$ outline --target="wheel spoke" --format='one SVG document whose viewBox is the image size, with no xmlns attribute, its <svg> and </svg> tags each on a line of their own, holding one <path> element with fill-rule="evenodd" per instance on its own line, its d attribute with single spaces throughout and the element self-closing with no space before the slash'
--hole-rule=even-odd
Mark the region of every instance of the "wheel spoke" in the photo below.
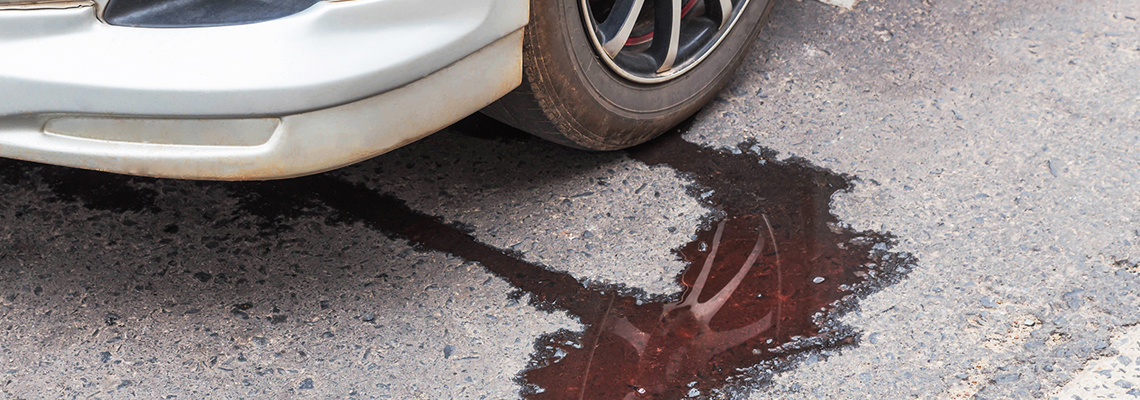
<svg viewBox="0 0 1140 400">
<path fill-rule="evenodd" d="M 722 28 L 730 21 L 733 10 L 733 5 L 731 0 L 706 0 L 706 4 L 708 8 L 708 15 L 718 22 L 718 29 Z"/>
<path fill-rule="evenodd" d="M 617 55 L 624 46 L 632 31 L 639 15 L 641 11 L 644 0 L 617 0 L 612 8 L 610 14 L 605 21 L 598 25 L 598 30 L 600 35 L 603 48 L 611 58 Z"/>
<path fill-rule="evenodd" d="M 665 71 L 673 67 L 677 55 L 680 38 L 680 29 L 682 5 L 682 0 L 655 0 L 654 31 L 653 41 L 648 51 L 658 63 L 657 73 Z"/>
<path fill-rule="evenodd" d="M 692 69 L 714 50 L 732 28 L 733 22 L 743 14 L 742 10 L 758 0 L 577 0 L 597 58 L 622 77 L 638 83 L 652 84 L 670 80 Z"/>
</svg>

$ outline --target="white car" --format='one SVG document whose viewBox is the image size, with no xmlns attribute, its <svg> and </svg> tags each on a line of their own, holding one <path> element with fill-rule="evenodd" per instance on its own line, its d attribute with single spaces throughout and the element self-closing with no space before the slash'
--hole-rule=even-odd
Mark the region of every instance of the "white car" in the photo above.
<svg viewBox="0 0 1140 400">
<path fill-rule="evenodd" d="M 509 124 L 558 143 L 593 150 L 619 149 L 649 140 L 694 113 L 728 81 L 762 27 L 775 0 L 14 0 L 0 0 L 0 157 L 144 176 L 225 180 L 286 178 L 329 170 L 364 160 L 417 140 L 479 110 Z"/>
</svg>

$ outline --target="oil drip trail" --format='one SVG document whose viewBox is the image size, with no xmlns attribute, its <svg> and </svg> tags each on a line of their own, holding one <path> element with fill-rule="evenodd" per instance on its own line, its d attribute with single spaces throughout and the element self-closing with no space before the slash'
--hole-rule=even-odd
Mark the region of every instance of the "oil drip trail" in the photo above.
<svg viewBox="0 0 1140 400">
<path fill-rule="evenodd" d="M 563 310 L 582 319 L 583 323 L 594 323 L 607 300 L 614 301 L 600 291 L 587 288 L 568 274 L 555 272 L 543 266 L 523 261 L 520 255 L 481 243 L 457 226 L 445 223 L 440 218 L 424 214 L 411 209 L 401 200 L 393 196 L 374 192 L 362 184 L 354 184 L 324 175 L 317 175 L 288 181 L 235 185 L 238 195 L 246 199 L 243 208 L 272 220 L 279 214 L 277 205 L 302 203 L 314 200 L 327 206 L 337 213 L 337 218 L 345 222 L 359 221 L 392 237 L 406 239 L 414 247 L 445 252 L 479 264 L 491 273 L 505 280 L 520 291 L 531 295 L 530 304 L 544 311 Z"/>
<path fill-rule="evenodd" d="M 892 240 L 889 234 L 853 231 L 830 214 L 830 195 L 849 188 L 851 178 L 798 162 L 782 162 L 748 142 L 731 152 L 704 148 L 672 135 L 629 151 L 630 157 L 651 166 L 667 166 L 693 181 L 688 193 L 720 214 L 696 232 L 694 240 L 673 251 L 692 267 L 677 278 L 695 305 L 714 304 L 695 311 L 685 293 L 673 302 L 645 302 L 617 288 L 584 285 L 571 276 L 525 260 L 518 254 L 480 243 L 461 227 L 411 209 L 402 200 L 325 174 L 291 180 L 255 183 L 201 184 L 223 186 L 237 199 L 241 210 L 264 220 L 266 229 L 283 220 L 312 215 L 327 216 L 331 224 L 360 222 L 391 237 L 404 238 L 415 248 L 445 252 L 478 264 L 518 289 L 511 296 L 529 295 L 530 304 L 541 310 L 563 311 L 580 319 L 585 332 L 557 332 L 538 339 L 529 367 L 518 376 L 524 398 L 621 400 L 635 398 L 671 399 L 718 396 L 739 398 L 780 368 L 789 368 L 800 353 L 855 343 L 856 333 L 835 318 L 856 304 L 857 299 L 899 281 L 915 261 L 909 254 L 887 252 Z M 88 207 L 118 211 L 109 200 L 155 193 L 144 184 L 154 180 L 12 162 L 0 162 L 0 182 L 31 185 L 37 180 L 26 169 L 39 170 L 46 179 L 58 174 L 89 182 L 80 191 L 49 183 L 57 201 L 79 201 Z M 128 208 L 137 212 L 162 211 L 150 196 Z M 757 244 L 766 232 L 773 244 L 769 252 Z M 711 243 L 719 249 L 716 257 L 704 249 Z M 695 282 L 700 274 L 708 275 L 699 285 Z M 62 183 L 68 179 L 43 180 Z"/>
</svg>

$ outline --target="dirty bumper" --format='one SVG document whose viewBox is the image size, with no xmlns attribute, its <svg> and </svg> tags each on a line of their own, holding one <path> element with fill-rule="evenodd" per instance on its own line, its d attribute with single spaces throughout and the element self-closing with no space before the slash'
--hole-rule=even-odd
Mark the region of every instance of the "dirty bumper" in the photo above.
<svg viewBox="0 0 1140 400">
<path fill-rule="evenodd" d="M 352 55 L 328 58 L 299 57 L 291 66 L 278 64 L 249 67 L 238 60 L 217 63 L 203 59 L 199 65 L 232 64 L 232 72 L 214 71 L 221 81 L 250 73 L 250 78 L 228 85 L 200 74 L 146 83 L 167 72 L 138 72 L 134 81 L 120 74 L 42 74 L 22 61 L 0 69 L 0 91 L 5 99 L 0 106 L 0 156 L 73 167 L 159 177 L 230 180 L 285 178 L 324 171 L 367 159 L 418 139 L 475 112 L 517 86 L 521 79 L 521 46 L 525 7 L 519 16 L 471 17 L 474 21 L 462 35 L 440 38 L 432 53 L 416 56 L 394 51 L 384 58 L 345 69 L 336 64 L 354 60 Z M 290 27 L 307 18 L 328 20 L 337 6 L 323 4 L 298 16 L 242 27 L 161 30 L 109 27 L 94 22 L 87 37 L 108 36 L 127 38 L 207 34 L 215 29 L 247 29 L 249 34 L 235 36 L 236 40 L 253 40 L 257 32 Z M 0 48 L 28 46 L 30 42 L 51 43 L 51 39 L 29 40 L 11 34 L 30 35 L 27 30 L 0 30 Z M 332 35 L 330 41 L 358 41 L 359 30 L 343 24 L 338 28 L 354 35 Z M 509 8 L 510 1 L 478 1 L 493 10 Z M 319 64 L 328 66 L 325 74 L 314 70 L 302 77 L 298 71 Z M 408 26 L 387 26 L 385 35 L 409 30 Z M 35 19 L 33 14 L 17 18 L 5 13 L 0 18 Z M 346 3 L 354 6 L 383 3 L 363 1 Z M 3 11 L 7 13 L 43 13 L 48 11 Z M 50 12 L 90 13 L 83 9 Z M 95 60 L 93 68 L 110 67 Z M 271 77 L 257 78 L 256 69 Z M 37 55 L 46 52 L 24 49 Z M 155 50 L 161 60 L 164 50 Z M 43 54 L 50 59 L 59 54 Z"/>
</svg>

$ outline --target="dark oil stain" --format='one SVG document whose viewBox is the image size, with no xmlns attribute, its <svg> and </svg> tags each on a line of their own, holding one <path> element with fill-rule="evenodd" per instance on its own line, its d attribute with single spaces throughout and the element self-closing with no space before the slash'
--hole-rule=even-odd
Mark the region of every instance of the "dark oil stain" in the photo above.
<svg viewBox="0 0 1140 400">
<path fill-rule="evenodd" d="M 41 183 L 47 186 L 54 196 L 51 200 L 65 202 L 78 202 L 88 209 L 118 212 L 133 211 L 148 211 L 155 212 L 159 210 L 155 203 L 157 192 L 142 185 L 156 179 L 113 174 L 95 171 L 46 165 L 0 158 L 0 183 L 32 189 Z"/>
<path fill-rule="evenodd" d="M 157 207 L 154 204 L 157 194 L 153 189 L 138 187 L 136 183 L 152 181 L 154 179 L 137 177 L 127 177 L 92 171 L 70 168 L 52 167 L 43 169 L 42 179 L 61 200 L 71 201 L 80 200 L 86 208 L 119 212 L 128 211 L 156 211 Z"/>
<path fill-rule="evenodd" d="M 330 214 L 330 223 L 349 223 L 360 222 L 393 238 L 408 240 L 416 249 L 443 251 L 483 265 L 488 271 L 504 279 L 519 290 L 511 296 L 519 299 L 526 293 L 531 294 L 531 304 L 544 311 L 564 310 L 573 314 L 587 315 L 607 299 L 599 290 L 589 290 L 568 274 L 552 271 L 546 267 L 522 261 L 520 255 L 478 242 L 464 228 L 443 222 L 440 218 L 424 214 L 411 209 L 401 200 L 392 195 L 376 193 L 362 184 L 354 184 L 324 175 L 319 175 L 284 181 L 250 183 L 230 186 L 231 191 L 242 203 L 245 211 L 269 220 L 280 221 L 280 215 L 296 215 L 301 210 L 307 210 L 319 215 Z M 255 206 L 246 208 L 245 199 L 252 199 Z M 330 209 L 318 209 L 317 205 L 324 205 Z"/>
<path fill-rule="evenodd" d="M 25 162 L 5 159 L 0 159 L 0 183 L 7 185 L 16 185 L 27 180 L 28 180 L 28 173 L 26 168 L 22 168 L 27 164 Z"/>
<path fill-rule="evenodd" d="M 685 290 L 673 298 L 654 300 L 627 288 L 583 284 L 570 275 L 522 259 L 522 255 L 479 242 L 462 226 L 411 209 L 401 199 L 325 174 L 283 181 L 219 184 L 239 201 L 239 211 L 260 218 L 263 230 L 288 230 L 288 221 L 303 216 L 326 215 L 330 224 L 361 223 L 418 249 L 440 251 L 477 263 L 517 289 L 509 296 L 518 300 L 527 294 L 531 305 L 544 311 L 563 311 L 577 318 L 585 328 L 582 332 L 560 331 L 538 339 L 529 367 L 520 373 L 521 394 L 528 399 L 592 399 L 609 400 L 703 398 L 718 397 L 739 398 L 810 352 L 856 343 L 858 332 L 837 322 L 838 316 L 855 306 L 857 299 L 898 281 L 915 262 L 909 254 L 890 253 L 890 235 L 854 231 L 838 221 L 829 208 L 831 195 L 850 188 L 852 178 L 810 166 L 803 161 L 777 161 L 774 154 L 747 142 L 734 150 L 717 150 L 696 146 L 673 134 L 628 152 L 631 157 L 647 164 L 669 166 L 693 181 L 689 194 L 718 212 L 697 231 L 693 241 L 673 251 L 691 267 L 677 278 Z M 154 193 L 138 187 L 136 178 L 53 167 L 36 167 L 58 199 L 110 210 L 154 210 Z M 452 130 L 512 131 L 478 116 Z M 33 173 L 11 172 L 13 162 L 0 160 L 5 184 L 27 184 Z M 248 320 L 248 306 L 240 303 L 230 311 L 236 316 Z M 495 135 L 473 136 L 510 142 L 514 136 Z M 31 163 L 15 165 L 22 172 Z"/>
</svg>

